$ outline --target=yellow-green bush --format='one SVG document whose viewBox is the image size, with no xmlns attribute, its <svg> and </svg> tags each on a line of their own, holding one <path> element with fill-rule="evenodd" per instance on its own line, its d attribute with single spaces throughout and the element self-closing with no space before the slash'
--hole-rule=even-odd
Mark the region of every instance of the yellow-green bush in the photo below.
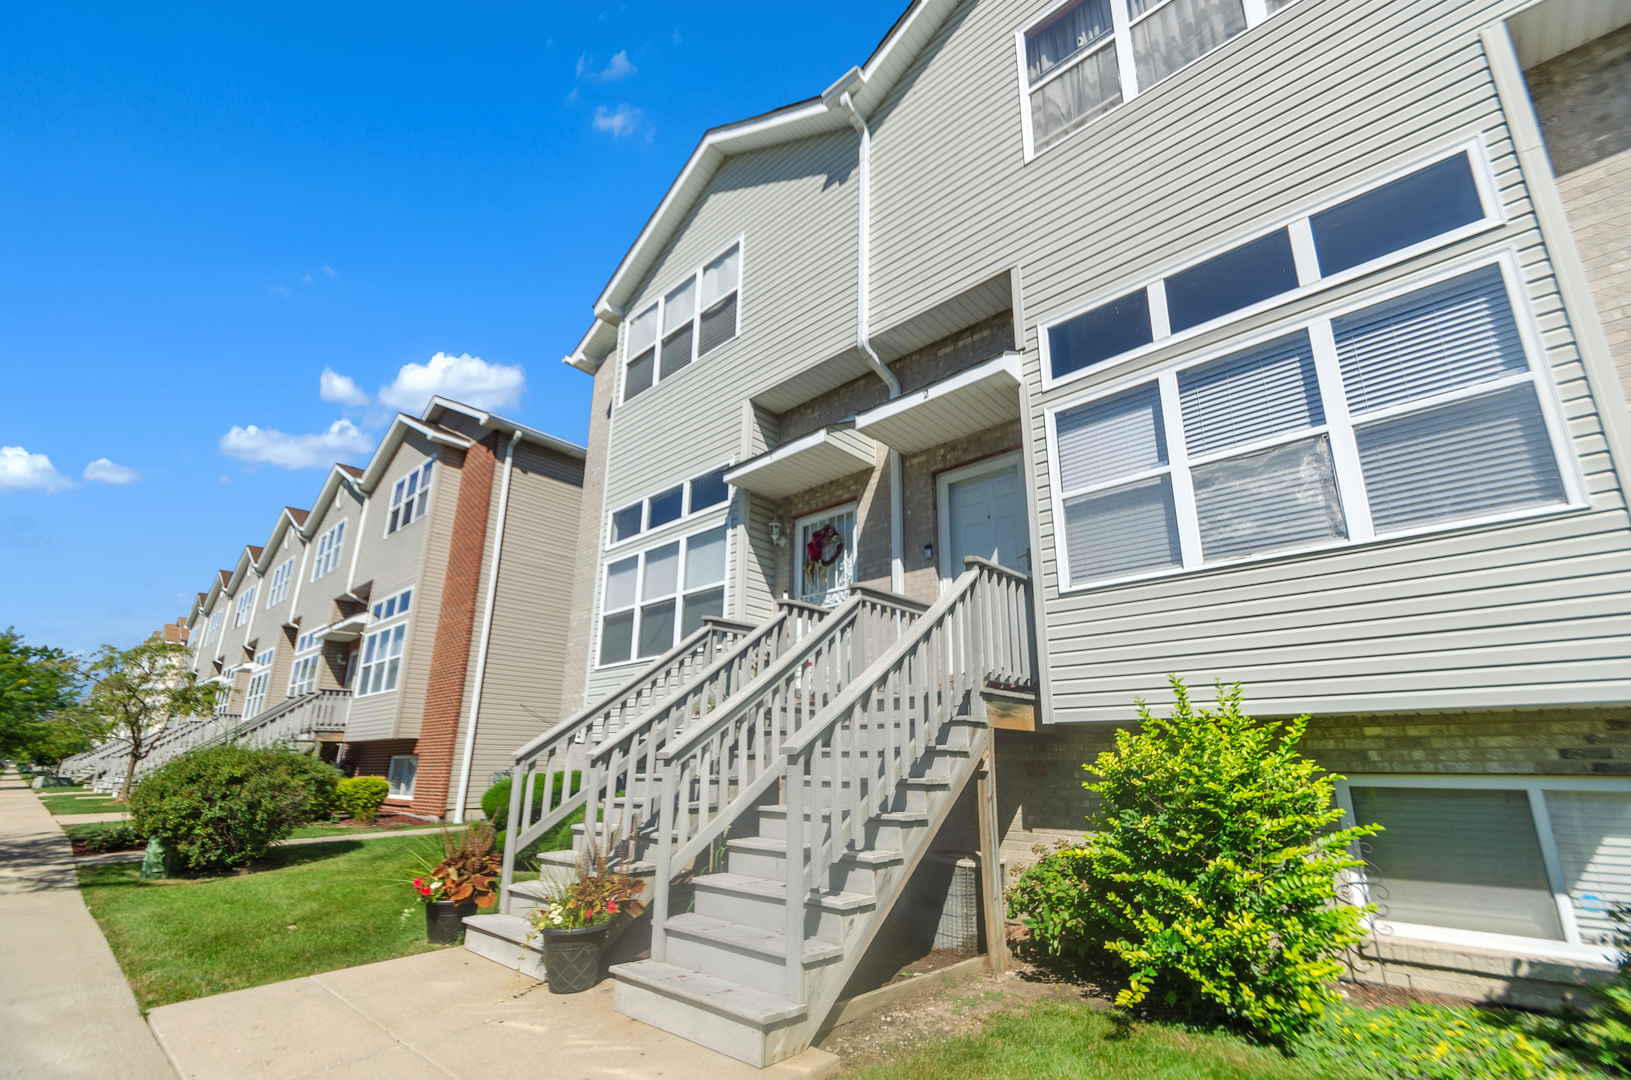
<svg viewBox="0 0 1631 1080">
<path fill-rule="evenodd" d="M 358 776 L 340 780 L 337 801 L 350 817 L 360 822 L 371 824 L 377 820 L 378 813 L 389 793 L 390 785 L 386 778 L 377 776 Z"/>
</svg>

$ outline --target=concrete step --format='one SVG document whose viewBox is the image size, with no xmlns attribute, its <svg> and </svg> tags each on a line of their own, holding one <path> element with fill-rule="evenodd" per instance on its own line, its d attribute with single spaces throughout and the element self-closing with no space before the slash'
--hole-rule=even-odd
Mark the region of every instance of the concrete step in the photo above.
<svg viewBox="0 0 1631 1080">
<path fill-rule="evenodd" d="M 779 931 L 745 925 L 692 912 L 672 917 L 665 923 L 668 962 L 700 972 L 727 979 L 769 993 L 775 993 L 785 986 L 788 960 L 786 935 Z M 803 944 L 802 963 L 806 970 L 838 962 L 844 955 L 843 944 L 808 939 Z"/>
<path fill-rule="evenodd" d="M 763 929 L 785 931 L 785 881 L 726 873 L 699 875 L 693 882 L 695 890 L 694 909 L 696 913 Z M 845 920 L 875 908 L 875 898 L 869 894 L 823 891 L 808 893 L 805 898 L 806 917 L 805 930 L 807 937 L 830 941 L 843 941 Z"/>
<path fill-rule="evenodd" d="M 529 939 L 531 927 L 527 919 L 513 915 L 485 914 L 465 918 L 465 948 L 474 953 L 541 981 L 545 981 L 545 968 L 541 942 Z"/>
<path fill-rule="evenodd" d="M 799 1028 L 808 1015 L 808 1007 L 724 978 L 707 975 L 673 964 L 648 960 L 611 967 L 614 983 L 613 1008 L 618 1012 L 760 1068 L 778 1061 L 799 1038 Z"/>
</svg>

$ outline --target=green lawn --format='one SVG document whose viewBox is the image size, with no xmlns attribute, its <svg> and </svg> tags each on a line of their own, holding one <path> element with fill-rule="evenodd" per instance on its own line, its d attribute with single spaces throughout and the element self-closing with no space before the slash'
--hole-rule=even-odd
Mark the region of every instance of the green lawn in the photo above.
<svg viewBox="0 0 1631 1080">
<path fill-rule="evenodd" d="M 428 951 L 423 916 L 409 889 L 396 881 L 407 876 L 415 851 L 438 843 L 438 837 L 422 836 L 365 842 L 351 841 L 273 849 L 262 868 L 244 875 L 141 882 L 136 863 L 81 868 L 78 872 L 84 901 L 98 921 L 143 1009 L 165 1004 Z"/>
<path fill-rule="evenodd" d="M 1334 1010 L 1311 1038 L 1290 1055 L 1225 1034 L 1193 1031 L 1163 1023 L 1121 1023 L 1114 1013 L 1077 1004 L 1043 1001 L 1012 1012 L 996 1014 L 975 1034 L 921 1046 L 895 1059 L 850 1070 L 846 1080 L 942 1080 L 945 1076 L 992 1080 L 1341 1080 L 1347 1078 L 1438 1080 L 1582 1080 L 1605 1075 L 1513 1030 L 1499 1019 L 1472 1009 L 1399 1008 Z"/>
<path fill-rule="evenodd" d="M 291 834 L 291 838 L 303 838 L 346 835 L 358 833 L 378 833 L 398 830 L 381 830 L 376 827 L 351 825 L 313 824 L 296 828 Z M 434 823 L 426 822 L 411 828 L 435 828 Z"/>
<path fill-rule="evenodd" d="M 98 795 L 75 795 L 41 800 L 52 815 L 64 815 L 109 812 L 128 812 L 128 804 L 119 802 L 110 797 Z"/>
</svg>

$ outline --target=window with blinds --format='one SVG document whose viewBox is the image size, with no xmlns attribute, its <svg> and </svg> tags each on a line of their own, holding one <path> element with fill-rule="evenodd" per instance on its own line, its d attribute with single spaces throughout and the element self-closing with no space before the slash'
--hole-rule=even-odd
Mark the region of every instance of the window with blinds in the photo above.
<svg viewBox="0 0 1631 1080">
<path fill-rule="evenodd" d="M 1549 790 L 1544 795 L 1557 848 L 1562 875 L 1582 941 L 1587 944 L 1612 945 L 1616 927 L 1609 915 L 1612 905 L 1631 902 L 1631 792 Z"/>
<path fill-rule="evenodd" d="M 1508 284 L 1515 272 L 1502 260 L 1384 302 L 1306 324 L 1270 342 L 1163 372 L 1150 383 L 1052 412 L 1050 433 L 1069 587 L 1494 518 L 1568 504 L 1556 421 L 1543 408 L 1542 388 L 1519 333 Z"/>
<path fill-rule="evenodd" d="M 1366 877 L 1381 920 L 1561 941 L 1565 938 L 1546 871 L 1528 794 L 1522 790 L 1436 789 L 1393 787 L 1365 787 L 1358 780 L 1349 788 L 1356 821 L 1383 825 L 1384 831 L 1365 840 Z"/>
</svg>

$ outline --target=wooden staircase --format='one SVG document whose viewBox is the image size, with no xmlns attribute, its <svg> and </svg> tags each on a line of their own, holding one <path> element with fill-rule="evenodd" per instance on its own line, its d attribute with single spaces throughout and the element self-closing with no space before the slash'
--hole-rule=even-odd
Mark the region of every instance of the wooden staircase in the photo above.
<svg viewBox="0 0 1631 1080">
<path fill-rule="evenodd" d="M 574 736 L 615 704 L 616 694 L 520 751 L 510 819 L 511 853 L 556 825 L 580 804 L 603 846 L 634 834 L 633 870 L 650 878 L 650 958 L 613 966 L 615 1009 L 761 1068 L 807 1049 L 965 788 L 976 780 L 986 786 L 979 801 L 987 926 L 1002 925 L 990 772 L 991 739 L 984 698 L 988 688 L 1027 692 L 1034 672 L 1029 578 L 986 561 L 970 558 L 967 569 L 933 606 L 863 588 L 830 613 L 788 606 L 767 624 L 715 648 L 715 658 L 646 700 L 645 710 L 624 724 L 604 723 L 598 738 Z M 537 884 L 514 881 L 507 863 L 502 912 L 467 919 L 467 948 L 543 978 L 541 952 L 526 943 L 526 915 L 545 898 Z M 582 767 L 583 790 L 527 825 L 536 778 Z M 575 863 L 575 850 L 544 857 L 563 868 Z M 790 617 L 805 620 L 797 635 L 784 630 Z M 671 656 L 641 675 L 656 679 Z M 588 826 L 580 826 L 573 849 L 580 848 Z"/>
</svg>

